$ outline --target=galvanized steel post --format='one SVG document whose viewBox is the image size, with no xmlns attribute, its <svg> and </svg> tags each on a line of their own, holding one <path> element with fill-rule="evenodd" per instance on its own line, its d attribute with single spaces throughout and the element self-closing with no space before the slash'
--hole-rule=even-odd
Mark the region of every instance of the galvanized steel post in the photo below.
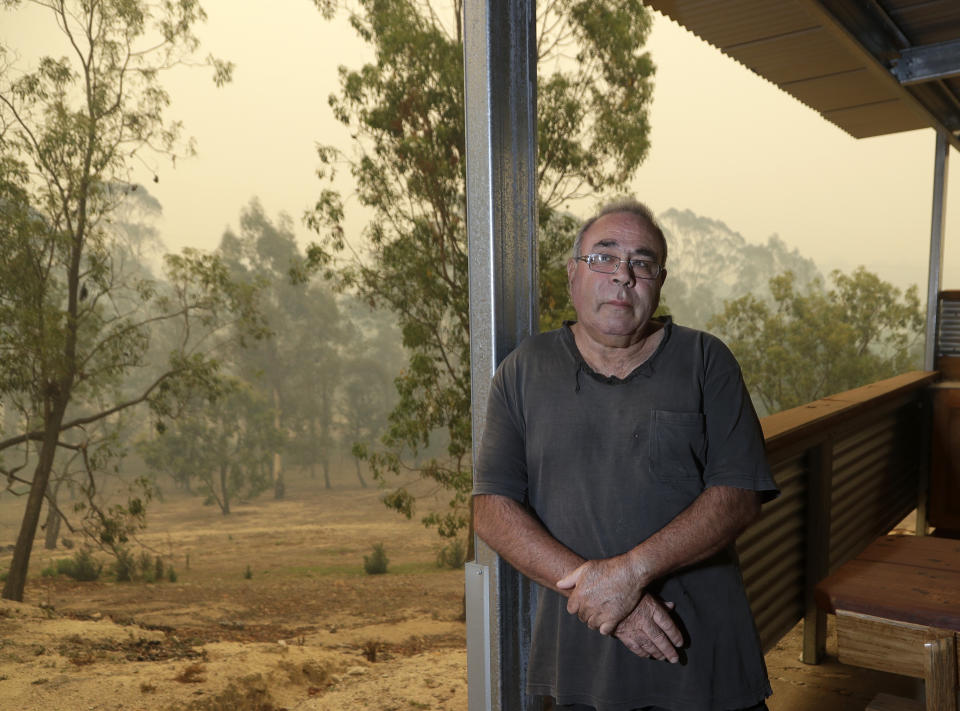
<svg viewBox="0 0 960 711">
<path fill-rule="evenodd" d="M 950 147 L 950 138 L 944 129 L 938 129 L 936 138 L 929 261 L 923 369 L 930 371 L 934 369 L 936 354 L 939 296 L 942 281 L 948 163 Z M 924 440 L 919 467 L 916 524 L 917 535 L 927 535 L 928 511 L 930 452 L 929 428 L 932 424 L 932 415 L 928 408 L 924 414 L 929 426 L 924 431 Z"/>
<path fill-rule="evenodd" d="M 928 279 L 924 360 L 924 370 L 934 370 L 936 336 L 937 310 L 943 267 L 943 249 L 945 222 L 946 190 L 948 170 L 948 156 L 950 148 L 946 131 L 940 128 L 937 133 L 935 158 L 931 231 Z"/>
<path fill-rule="evenodd" d="M 471 347 L 472 429 L 475 460 L 483 429 L 487 395 L 495 367 L 524 337 L 538 330 L 537 285 L 536 115 L 536 29 L 534 0 L 466 0 L 464 7 L 464 46 L 467 174 L 466 219 L 469 253 L 469 280 Z M 533 602 L 532 585 L 478 540 L 476 561 L 466 565 L 469 711 L 535 709 L 535 703 L 524 695 L 525 676 Z"/>
</svg>

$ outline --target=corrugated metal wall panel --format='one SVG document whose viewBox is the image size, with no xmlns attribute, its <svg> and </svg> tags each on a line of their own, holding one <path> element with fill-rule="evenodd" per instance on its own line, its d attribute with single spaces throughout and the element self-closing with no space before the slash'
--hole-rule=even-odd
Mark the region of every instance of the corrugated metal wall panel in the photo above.
<svg viewBox="0 0 960 711">
<path fill-rule="evenodd" d="M 870 420 L 850 427 L 835 442 L 833 448 L 833 480 L 831 501 L 830 566 L 831 571 L 856 554 L 878 536 L 888 531 L 915 507 L 917 494 L 917 459 L 914 450 L 919 438 L 919 421 L 916 404 L 912 402 L 895 409 L 875 412 Z"/>
<path fill-rule="evenodd" d="M 808 509 L 810 483 L 814 464 L 820 461 L 819 447 L 829 445 L 830 487 L 829 532 L 824 533 L 822 540 L 830 540 L 824 563 L 830 570 L 862 551 L 874 539 L 890 530 L 915 507 L 917 494 L 917 443 L 921 441 L 920 392 L 887 401 L 884 405 L 866 409 L 841 426 L 813 433 L 809 442 L 790 445 L 802 447 L 793 455 L 781 450 L 769 453 L 773 462 L 779 460 L 772 472 L 781 489 L 781 497 L 765 505 L 761 518 L 740 537 L 737 546 L 746 591 L 765 650 L 769 649 L 805 615 L 807 586 L 817 581 L 809 580 L 808 547 L 822 538 L 809 528 L 817 518 Z"/>
<path fill-rule="evenodd" d="M 939 306 L 939 312 L 937 320 L 936 357 L 947 356 L 960 356 L 960 301 L 941 299 Z"/>
<path fill-rule="evenodd" d="M 765 505 L 761 518 L 742 535 L 737 544 L 747 597 L 750 602 L 764 649 L 771 647 L 803 614 L 807 481 L 808 477 L 806 452 L 778 464 L 772 472 L 782 494 L 775 500 Z"/>
</svg>

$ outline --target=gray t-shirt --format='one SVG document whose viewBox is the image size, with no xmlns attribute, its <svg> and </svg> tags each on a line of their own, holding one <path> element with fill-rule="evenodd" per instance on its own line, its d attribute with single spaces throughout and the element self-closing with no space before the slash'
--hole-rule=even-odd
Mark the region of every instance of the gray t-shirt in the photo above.
<svg viewBox="0 0 960 711">
<path fill-rule="evenodd" d="M 761 431 L 736 361 L 724 344 L 713 336 L 672 324 L 668 317 L 657 352 L 623 380 L 597 374 L 582 360 L 569 326 L 526 339 L 498 368 L 491 387 L 486 423 L 475 473 L 474 494 L 499 494 L 528 504 L 555 539 L 589 560 L 624 554 L 670 522 L 708 486 L 723 485 L 759 491 L 768 499 L 779 493 L 767 465 Z M 675 615 L 687 640 L 679 664 L 639 658 L 614 638 L 600 635 L 566 612 L 566 598 L 540 587 L 528 671 L 528 693 L 555 696 L 559 704 L 585 703 L 603 711 L 624 711 L 650 705 L 665 706 L 674 711 L 721 711 L 754 705 L 771 693 L 761 650 L 733 548 L 656 582 L 650 590 L 676 605 Z"/>
</svg>

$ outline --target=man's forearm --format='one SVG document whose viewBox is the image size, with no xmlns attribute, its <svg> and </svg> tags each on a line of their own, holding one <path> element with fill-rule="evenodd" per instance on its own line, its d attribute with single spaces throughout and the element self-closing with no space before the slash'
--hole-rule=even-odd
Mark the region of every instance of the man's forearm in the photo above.
<svg viewBox="0 0 960 711">
<path fill-rule="evenodd" d="M 507 497 L 492 495 L 480 495 L 473 498 L 475 531 L 482 539 L 528 578 L 565 596 L 570 596 L 573 590 L 557 588 L 557 582 L 587 561 L 556 540 L 532 514 L 519 503 Z M 671 605 L 647 594 L 630 615 L 629 622 L 617 629 L 617 636 L 631 652 L 639 656 L 666 659 L 673 663 L 680 659 L 676 650 L 683 642 L 682 633 L 670 616 Z"/>
<path fill-rule="evenodd" d="M 569 591 L 558 589 L 555 583 L 583 563 L 584 559 L 555 539 L 533 515 L 520 503 L 507 497 L 495 495 L 478 495 L 473 498 L 474 514 L 474 526 L 477 534 L 501 556 L 522 573 L 539 584 L 569 596 Z"/>
<path fill-rule="evenodd" d="M 655 581 L 683 568 L 705 559 L 729 545 L 746 526 L 755 519 L 759 511 L 759 498 L 755 492 L 731 487 L 711 487 L 699 495 L 695 501 L 663 528 L 624 554 L 605 559 L 587 561 L 558 583 L 558 588 L 569 592 L 567 611 L 576 615 L 590 627 L 604 634 L 611 634 L 639 601 L 645 588 Z"/>
<path fill-rule="evenodd" d="M 644 586 L 675 571 L 706 559 L 733 543 L 742 531 L 758 517 L 760 509 L 759 495 L 755 491 L 725 486 L 715 486 L 707 489 L 688 507 L 663 528 L 625 554 L 638 574 Z"/>
</svg>

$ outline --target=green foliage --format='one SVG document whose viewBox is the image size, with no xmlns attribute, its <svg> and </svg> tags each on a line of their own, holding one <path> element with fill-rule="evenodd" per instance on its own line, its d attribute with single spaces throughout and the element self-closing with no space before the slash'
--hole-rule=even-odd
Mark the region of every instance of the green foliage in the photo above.
<svg viewBox="0 0 960 711">
<path fill-rule="evenodd" d="M 134 555 L 128 548 L 118 548 L 116 552 L 115 559 L 112 567 L 112 571 L 117 582 L 131 582 L 134 578 L 137 568 L 137 563 Z"/>
<path fill-rule="evenodd" d="M 170 476 L 194 492 L 217 504 L 224 516 L 230 513 L 231 501 L 256 497 L 270 485 L 272 455 L 283 444 L 283 436 L 274 425 L 273 412 L 261 394 L 240 379 L 223 377 L 217 381 L 217 386 L 205 395 L 196 393 L 186 401 L 175 419 L 153 438 L 140 442 L 139 449 L 147 465 Z"/>
<path fill-rule="evenodd" d="M 437 567 L 456 569 L 463 567 L 466 561 L 467 549 L 462 538 L 455 538 L 438 550 L 437 557 Z"/>
<path fill-rule="evenodd" d="M 253 575 L 252 569 L 250 565 L 248 563 L 244 571 L 243 577 L 246 579 L 252 579 Z"/>
<path fill-rule="evenodd" d="M 384 548 L 384 544 L 381 542 L 373 545 L 371 555 L 365 555 L 363 559 L 363 566 L 366 574 L 371 575 L 385 574 L 388 570 L 389 560 Z"/>
<path fill-rule="evenodd" d="M 42 571 L 42 576 L 49 576 L 64 575 L 78 581 L 94 581 L 100 578 L 103 566 L 96 560 L 88 549 L 84 548 L 75 553 L 72 558 L 59 559 L 50 566 Z"/>
<path fill-rule="evenodd" d="M 140 576 L 145 579 L 149 576 L 152 580 L 155 569 L 153 557 L 145 550 L 140 552 L 137 558 L 137 568 Z"/>
<path fill-rule="evenodd" d="M 879 380 L 919 367 L 924 319 L 915 285 L 903 292 L 860 266 L 850 274 L 831 272 L 831 289 L 817 279 L 804 289 L 798 288 L 792 272 L 770 279 L 771 302 L 762 301 L 752 294 L 725 303 L 724 310 L 712 320 L 711 327 L 723 337 L 740 362 L 748 388 L 761 413 L 772 413 Z"/>
<path fill-rule="evenodd" d="M 124 576 L 117 579 L 132 580 L 138 564 L 128 546 L 136 533 L 146 528 L 147 506 L 156 492 L 149 478 L 140 476 L 127 484 L 127 500 L 123 503 L 101 503 L 93 473 L 101 469 L 96 458 L 105 455 L 94 451 L 94 460 L 87 462 L 88 481 L 81 487 L 83 498 L 74 505 L 75 512 L 82 515 L 81 532 L 88 541 L 113 557 L 115 561 L 115 572 L 119 571 Z"/>
<path fill-rule="evenodd" d="M 172 583 L 177 582 L 178 576 L 173 566 L 171 565 L 167 567 L 166 574 L 167 580 Z"/>
<path fill-rule="evenodd" d="M 55 0 L 38 4 L 48 13 L 49 36 L 60 39 L 53 56 L 40 57 L 31 67 L 19 58 L 31 55 L 13 44 L 25 38 L 11 37 L 0 46 L 0 256 L 0 397 L 18 402 L 32 429 L 0 440 L 0 451 L 31 441 L 40 442 L 34 478 L 3 597 L 22 600 L 34 532 L 57 454 L 80 446 L 87 427 L 135 405 L 152 400 L 174 380 L 217 368 L 204 349 L 213 331 L 227 321 L 240 323 L 253 317 L 251 294 L 234 289 L 221 278 L 217 263 L 194 254 L 184 255 L 180 265 L 169 263 L 172 275 L 179 268 L 184 277 L 165 291 L 140 270 L 126 270 L 129 252 L 114 218 L 136 190 L 134 165 L 159 170 L 156 159 L 193 153 L 191 142 L 182 140 L 180 124 L 165 117 L 169 98 L 161 83 L 163 72 L 179 64 L 195 64 L 199 43 L 193 28 L 206 17 L 197 0 L 157 3 L 140 0 Z M 147 363 L 153 332 L 172 322 L 183 327 L 172 356 L 164 367 Z M 230 79 L 231 64 L 209 57 L 205 60 L 219 85 Z M 0 6 L 3 12 L 15 11 L 22 3 L 9 0 Z M 85 475 L 103 474 L 86 465 Z M 134 377 L 138 368 L 149 374 Z"/>
<path fill-rule="evenodd" d="M 334 114 L 355 138 L 349 155 L 329 146 L 319 147 L 320 178 L 332 180 L 337 166 L 346 164 L 355 183 L 357 203 L 372 216 L 363 235 L 365 249 L 346 238 L 344 201 L 333 188 L 325 184 L 307 221 L 320 238 L 308 251 L 310 262 L 343 289 L 394 313 L 408 354 L 407 366 L 394 381 L 398 396 L 379 447 L 362 450 L 377 479 L 413 469 L 451 494 L 451 510 L 443 517 L 426 517 L 427 525 L 442 525 L 446 533 L 466 529 L 471 485 L 471 436 L 465 186 L 462 5 L 396 0 L 314 1 L 326 17 L 347 6 L 351 25 L 372 48 L 376 60 L 359 68 L 340 67 L 340 92 L 329 99 Z M 542 314 L 544 325 L 554 326 L 570 313 L 563 264 L 572 243 L 575 220 L 563 214 L 572 199 L 624 191 L 649 149 L 647 112 L 652 90 L 653 63 L 642 48 L 652 20 L 640 0 L 560 0 L 539 6 L 538 172 Z M 400 493 L 385 502 L 412 516 L 413 498 Z M 432 446 L 439 438 L 444 452 Z"/>
<path fill-rule="evenodd" d="M 217 252 L 228 266 L 235 280 L 261 286 L 260 308 L 273 337 L 259 341 L 233 356 L 237 373 L 257 393 L 257 397 L 272 408 L 275 428 L 288 436 L 278 442 L 274 453 L 290 459 L 292 464 L 313 467 L 317 461 L 322 464 L 329 485 L 329 457 L 334 441 L 337 390 L 343 379 L 341 364 L 342 349 L 350 342 L 351 332 L 331 291 L 318 279 L 311 279 L 304 268 L 305 258 L 298 247 L 289 217 L 282 215 L 274 222 L 267 217 L 256 198 L 241 211 L 239 231 L 226 230 Z M 276 497 L 282 497 L 284 489 L 281 460 L 278 456 L 272 475 Z"/>
</svg>

